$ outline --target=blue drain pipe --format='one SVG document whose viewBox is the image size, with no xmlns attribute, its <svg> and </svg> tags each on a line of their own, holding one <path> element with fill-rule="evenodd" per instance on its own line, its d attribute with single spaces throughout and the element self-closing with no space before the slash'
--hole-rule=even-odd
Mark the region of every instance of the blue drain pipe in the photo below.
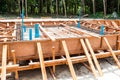
<svg viewBox="0 0 120 80">
<path fill-rule="evenodd" d="M 35 24 L 34 26 L 35 32 L 35 38 L 39 38 L 40 36 L 39 24 Z"/>
<path fill-rule="evenodd" d="M 29 31 L 29 40 L 32 40 L 32 28 L 30 28 Z"/>
<path fill-rule="evenodd" d="M 100 35 L 104 35 L 104 25 L 102 25 L 100 29 Z"/>
</svg>

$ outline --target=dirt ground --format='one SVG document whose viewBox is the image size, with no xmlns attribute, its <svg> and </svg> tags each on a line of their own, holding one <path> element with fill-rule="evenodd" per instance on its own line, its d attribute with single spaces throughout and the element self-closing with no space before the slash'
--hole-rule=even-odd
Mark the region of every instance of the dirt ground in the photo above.
<svg viewBox="0 0 120 80">
<path fill-rule="evenodd" d="M 75 74 L 76 72 L 77 78 L 79 80 L 109 80 L 113 79 L 116 80 L 120 80 L 120 68 L 119 70 L 116 64 L 113 59 L 114 58 L 106 58 L 104 59 L 99 59 L 99 62 L 103 72 L 103 76 L 99 76 L 98 72 L 97 74 L 97 78 L 96 79 L 93 75 L 82 63 L 74 64 Z M 24 71 L 19 72 L 19 77 L 21 78 L 18 80 L 42 80 L 42 76 L 41 71 L 40 69 L 36 69 L 32 70 Z M 58 80 L 73 80 L 70 73 L 69 69 L 67 65 L 59 65 L 61 66 L 56 66 L 56 71 L 55 75 L 57 79 Z M 47 74 L 48 80 L 54 80 L 52 76 L 51 75 L 49 68 L 45 68 L 47 69 Z M 14 80 L 13 77 L 13 75 L 11 79 L 10 77 L 8 78 L 6 79 L 8 80 Z M 120 57 L 119 60 L 120 62 Z"/>
</svg>

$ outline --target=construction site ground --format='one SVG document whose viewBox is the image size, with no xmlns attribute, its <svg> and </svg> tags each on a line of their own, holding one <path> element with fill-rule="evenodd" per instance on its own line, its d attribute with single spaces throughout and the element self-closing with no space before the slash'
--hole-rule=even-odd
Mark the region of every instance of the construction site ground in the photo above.
<svg viewBox="0 0 120 80">
<path fill-rule="evenodd" d="M 113 80 L 111 79 L 116 80 L 120 80 L 120 70 L 116 65 L 113 59 L 114 58 L 106 58 L 102 59 L 99 59 L 99 62 L 103 72 L 103 76 L 99 76 L 99 74 L 98 74 L 96 79 L 91 72 L 91 71 L 88 70 L 82 63 L 74 64 L 74 67 L 77 77 L 78 80 Z M 41 71 L 40 69 L 36 69 L 32 70 L 24 71 L 19 72 L 19 80 L 42 80 L 42 76 Z M 59 65 L 61 66 L 56 66 L 56 71 L 55 75 L 57 80 L 73 80 L 69 71 L 69 69 L 67 65 Z M 50 72 L 49 68 L 45 68 L 47 69 L 47 74 L 48 80 L 54 80 Z M 13 74 L 12 76 L 8 76 L 7 80 L 13 80 L 14 78 Z M 119 60 L 120 62 L 120 58 L 119 56 Z"/>
</svg>

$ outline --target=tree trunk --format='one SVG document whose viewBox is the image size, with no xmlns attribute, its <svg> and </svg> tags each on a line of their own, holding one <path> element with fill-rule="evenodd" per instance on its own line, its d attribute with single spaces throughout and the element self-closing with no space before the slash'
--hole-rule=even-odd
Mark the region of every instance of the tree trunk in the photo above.
<svg viewBox="0 0 120 80">
<path fill-rule="evenodd" d="M 27 0 L 25 0 L 25 16 L 28 17 L 27 10 Z"/>
<path fill-rule="evenodd" d="M 83 12 L 82 10 L 83 14 L 85 14 L 85 1 L 83 0 L 81 0 L 82 4 L 82 8 Z"/>
<path fill-rule="evenodd" d="M 66 7 L 65 0 L 63 0 L 64 12 L 64 16 L 66 17 L 67 16 L 66 13 Z"/>
<path fill-rule="evenodd" d="M 95 16 L 96 11 L 95 6 L 95 0 L 92 0 L 93 6 L 93 13 Z"/>
<path fill-rule="evenodd" d="M 118 0 L 118 14 L 119 12 L 120 0 Z"/>
<path fill-rule="evenodd" d="M 21 9 L 20 4 L 20 0 L 18 0 L 19 12 L 19 17 L 21 14 Z"/>
<path fill-rule="evenodd" d="M 52 0 L 50 2 L 51 7 L 50 5 L 50 8 L 52 8 Z M 51 15 L 52 15 L 52 11 L 50 10 Z"/>
<path fill-rule="evenodd" d="M 75 4 L 74 11 L 75 15 L 77 12 L 77 4 Z"/>
<path fill-rule="evenodd" d="M 39 5 L 40 3 L 39 8 L 39 12 L 42 13 L 43 9 L 42 10 L 43 6 L 43 0 L 39 0 Z"/>
<path fill-rule="evenodd" d="M 24 8 L 24 0 L 22 0 L 22 11 Z"/>
<path fill-rule="evenodd" d="M 56 16 L 58 16 L 58 0 L 56 0 Z"/>
<path fill-rule="evenodd" d="M 106 13 L 107 9 L 106 8 L 106 2 L 108 1 L 104 0 L 103 0 L 104 12 L 104 19 L 106 17 Z"/>
</svg>

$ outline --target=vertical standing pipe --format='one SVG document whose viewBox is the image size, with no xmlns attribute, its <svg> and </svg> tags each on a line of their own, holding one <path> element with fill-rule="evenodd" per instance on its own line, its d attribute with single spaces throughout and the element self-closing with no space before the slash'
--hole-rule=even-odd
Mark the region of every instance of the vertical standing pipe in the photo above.
<svg viewBox="0 0 120 80">
<path fill-rule="evenodd" d="M 100 35 L 104 35 L 104 25 L 102 25 L 100 29 Z"/>
<path fill-rule="evenodd" d="M 79 29 L 81 27 L 80 22 L 80 21 L 81 9 L 79 15 L 79 20 L 77 26 Z"/>
<path fill-rule="evenodd" d="M 24 26 L 24 9 L 22 9 L 22 16 L 21 14 L 22 20 L 22 28 L 25 30 L 22 32 L 26 32 L 26 26 Z"/>
<path fill-rule="evenodd" d="M 79 29 L 81 27 L 80 22 L 79 20 L 77 26 Z"/>
<path fill-rule="evenodd" d="M 39 24 L 35 24 L 34 29 L 35 27 L 35 38 L 39 38 L 40 37 L 40 33 L 39 30 L 40 32 L 39 28 Z"/>
<path fill-rule="evenodd" d="M 30 27 L 29 32 L 29 40 L 32 40 L 32 29 Z"/>
</svg>

